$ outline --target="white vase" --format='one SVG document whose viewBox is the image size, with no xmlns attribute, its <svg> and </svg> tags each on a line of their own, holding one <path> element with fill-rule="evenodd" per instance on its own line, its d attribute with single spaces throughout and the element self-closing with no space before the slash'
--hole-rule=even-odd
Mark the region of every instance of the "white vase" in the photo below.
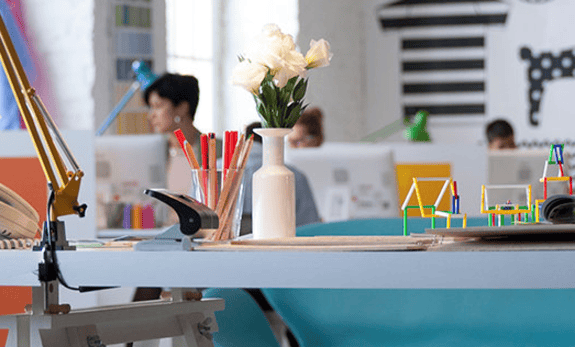
<svg viewBox="0 0 575 347">
<path fill-rule="evenodd" d="M 253 179 L 252 204 L 252 226 L 254 239 L 263 239 L 295 237 L 295 176 L 284 164 L 284 137 L 293 130 L 285 128 L 262 128 L 253 130 L 263 138 L 263 158 L 262 167 L 254 173 Z"/>
</svg>

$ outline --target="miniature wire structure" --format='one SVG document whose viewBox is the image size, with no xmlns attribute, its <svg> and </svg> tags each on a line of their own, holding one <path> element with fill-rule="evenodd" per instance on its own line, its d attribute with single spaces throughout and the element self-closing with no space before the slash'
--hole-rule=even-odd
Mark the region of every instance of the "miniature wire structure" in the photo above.
<svg viewBox="0 0 575 347">
<path fill-rule="evenodd" d="M 529 215 L 531 215 L 532 223 L 535 219 L 535 207 L 532 203 L 531 185 L 482 185 L 481 198 L 481 214 L 489 214 L 488 225 L 491 226 L 495 226 L 497 217 L 499 216 L 497 223 L 498 226 L 502 226 L 506 223 L 504 219 L 505 215 L 511 215 L 511 224 L 524 223 L 529 223 Z M 488 189 L 526 189 L 526 205 L 512 204 L 510 200 L 502 204 L 490 205 L 488 199 Z"/>
<path fill-rule="evenodd" d="M 442 217 L 446 218 L 446 228 L 451 228 L 451 218 L 462 218 L 462 227 L 465 228 L 467 221 L 467 214 L 460 214 L 460 197 L 458 194 L 456 181 L 453 181 L 451 177 L 445 178 L 417 178 L 413 177 L 413 182 L 401 208 L 403 212 L 403 232 L 404 236 L 407 236 L 407 215 L 408 209 L 415 208 L 419 208 L 422 218 L 431 218 L 431 228 L 435 230 L 435 217 Z M 436 199 L 435 203 L 432 205 L 424 205 L 421 192 L 419 185 L 419 181 L 443 181 L 444 183 L 441 190 Z M 451 188 L 451 211 L 438 211 L 439 205 L 444 195 L 448 188 Z M 416 194 L 418 205 L 408 205 L 414 191 Z M 426 209 L 431 209 L 431 213 L 426 213 Z"/>
<path fill-rule="evenodd" d="M 544 185 L 544 200 L 548 199 L 547 198 L 547 186 L 549 181 L 561 181 L 569 183 L 569 195 L 573 195 L 572 176 L 564 176 L 564 158 L 563 154 L 564 144 L 552 144 L 550 148 L 548 160 L 545 163 L 543 174 L 540 180 Z M 557 176 L 547 177 L 549 165 L 557 165 L 558 171 Z"/>
</svg>

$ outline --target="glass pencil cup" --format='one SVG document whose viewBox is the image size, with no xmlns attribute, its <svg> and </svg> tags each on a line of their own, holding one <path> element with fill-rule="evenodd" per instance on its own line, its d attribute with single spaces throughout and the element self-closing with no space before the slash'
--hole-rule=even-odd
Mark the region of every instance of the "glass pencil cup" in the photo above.
<svg viewBox="0 0 575 347">
<path fill-rule="evenodd" d="M 238 237 L 240 233 L 241 220 L 243 211 L 243 170 L 239 169 L 228 169 L 224 170 L 218 169 L 201 169 L 197 170 L 193 169 L 191 172 L 192 176 L 191 197 L 212 209 L 217 213 L 219 220 L 219 225 L 218 229 L 213 231 L 211 235 L 206 235 L 206 239 L 217 241 L 231 239 Z"/>
</svg>

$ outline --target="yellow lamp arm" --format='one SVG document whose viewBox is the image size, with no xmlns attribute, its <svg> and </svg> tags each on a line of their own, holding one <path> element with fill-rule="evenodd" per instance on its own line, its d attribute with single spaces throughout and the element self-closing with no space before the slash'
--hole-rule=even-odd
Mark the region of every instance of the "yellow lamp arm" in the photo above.
<svg viewBox="0 0 575 347">
<path fill-rule="evenodd" d="M 31 87 L 4 22 L 0 15 L 0 59 L 15 98 L 35 148 L 45 175 L 55 192 L 55 196 L 51 215 L 53 221 L 59 216 L 74 214 L 84 215 L 85 205 L 79 206 L 77 199 L 81 180 L 83 173 L 79 168 L 74 158 L 44 105 Z M 68 171 L 49 131 L 53 133 L 60 147 L 73 167 L 73 171 Z"/>
</svg>

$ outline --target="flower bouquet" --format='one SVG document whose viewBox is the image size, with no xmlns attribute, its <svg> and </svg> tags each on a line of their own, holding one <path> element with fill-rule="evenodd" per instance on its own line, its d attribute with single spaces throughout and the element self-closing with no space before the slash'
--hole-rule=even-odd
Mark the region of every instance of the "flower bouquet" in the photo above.
<svg viewBox="0 0 575 347">
<path fill-rule="evenodd" d="M 310 48 L 305 57 L 298 51 L 291 35 L 282 33 L 279 27 L 273 23 L 264 27 L 262 32 L 248 47 L 245 53 L 239 57 L 240 62 L 235 68 L 232 75 L 232 83 L 243 87 L 252 93 L 256 104 L 256 109 L 261 119 L 263 128 L 292 128 L 305 108 L 303 104 L 308 82 L 306 76 L 307 70 L 329 65 L 332 55 L 329 50 L 329 43 L 323 39 L 316 41 L 311 39 Z"/>
<path fill-rule="evenodd" d="M 251 44 L 240 58 L 240 62 L 233 71 L 232 83 L 244 87 L 253 94 L 257 110 L 262 122 L 263 128 L 253 130 L 262 137 L 262 166 L 253 174 L 252 193 L 252 230 L 254 239 L 295 237 L 295 178 L 293 172 L 284 165 L 283 155 L 284 151 L 284 139 L 298 119 L 305 108 L 303 101 L 307 87 L 306 73 L 308 69 L 329 65 L 331 55 L 328 42 L 324 40 L 311 41 L 311 47 L 305 57 L 297 50 L 292 36 L 281 32 L 277 25 L 270 24 L 264 27 L 263 32 Z"/>
</svg>

